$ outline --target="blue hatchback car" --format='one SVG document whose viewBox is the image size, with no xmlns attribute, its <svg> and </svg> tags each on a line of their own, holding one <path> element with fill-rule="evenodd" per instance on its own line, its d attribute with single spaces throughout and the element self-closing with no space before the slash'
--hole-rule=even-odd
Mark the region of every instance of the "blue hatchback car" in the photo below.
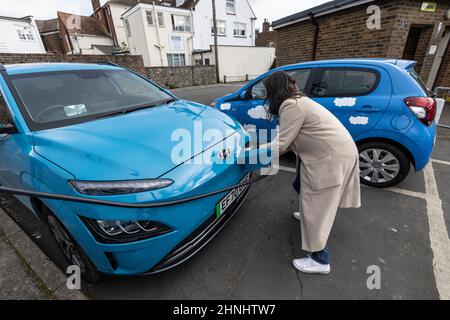
<svg viewBox="0 0 450 320">
<path fill-rule="evenodd" d="M 23 65 L 0 66 L 0 184 L 5 187 L 128 204 L 149 204 L 181 199 L 228 188 L 250 178 L 249 168 L 235 161 L 223 162 L 224 158 L 239 158 L 249 141 L 249 137 L 238 122 L 221 112 L 199 104 L 179 100 L 147 79 L 127 70 L 115 66 L 103 64 L 27 64 Z M 93 281 L 102 273 L 117 275 L 134 275 L 160 272 L 180 264 L 198 251 L 218 232 L 237 210 L 248 194 L 248 185 L 229 192 L 170 206 L 143 209 L 113 207 L 24 196 L 17 196 L 38 218 L 47 223 L 59 246 L 72 265 L 78 265 L 86 279 Z M 204 132 L 204 139 L 197 137 L 198 131 Z"/>
<path fill-rule="evenodd" d="M 340 60 L 317 61 L 284 66 L 270 71 L 251 82 L 236 92 L 216 100 L 212 106 L 237 119 L 248 130 L 254 129 L 259 138 L 262 129 L 273 130 L 277 125 L 276 119 L 272 121 L 267 120 L 265 109 L 265 89 L 262 81 L 274 71 L 284 71 L 296 79 L 301 90 L 308 96 L 328 109 L 342 122 L 352 135 L 359 148 L 361 180 L 364 184 L 381 188 L 397 185 L 409 175 L 411 163 L 417 172 L 422 170 L 430 160 L 436 136 L 436 125 L 434 121 L 436 114 L 436 101 L 432 98 L 423 82 L 414 70 L 415 61 L 376 59 L 345 59 Z M 269 134 L 263 136 L 270 140 L 274 136 Z"/>
</svg>

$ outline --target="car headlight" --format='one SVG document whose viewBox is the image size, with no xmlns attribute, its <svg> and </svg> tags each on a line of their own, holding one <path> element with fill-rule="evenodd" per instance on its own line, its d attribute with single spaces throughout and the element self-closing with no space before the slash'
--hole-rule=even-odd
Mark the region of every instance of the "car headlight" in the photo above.
<svg viewBox="0 0 450 320">
<path fill-rule="evenodd" d="M 138 241 L 162 235 L 171 232 L 173 229 L 161 223 L 153 221 L 131 221 L 109 220 L 99 220 L 82 217 L 80 218 L 88 227 L 96 239 L 98 241 L 102 243 L 122 243 Z"/>
<path fill-rule="evenodd" d="M 118 181 L 107 181 L 103 182 L 99 181 L 82 181 L 70 180 L 69 183 L 74 189 L 83 194 L 94 196 L 99 196 L 118 195 L 138 193 L 165 188 L 171 185 L 175 181 L 168 179 L 150 179 L 146 180 Z"/>
</svg>

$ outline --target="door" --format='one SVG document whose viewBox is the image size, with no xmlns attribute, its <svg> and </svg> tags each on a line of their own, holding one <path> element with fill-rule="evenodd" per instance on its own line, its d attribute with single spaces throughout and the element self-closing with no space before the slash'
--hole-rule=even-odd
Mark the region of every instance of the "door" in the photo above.
<svg viewBox="0 0 450 320">
<path fill-rule="evenodd" d="M 388 73 L 382 68 L 373 66 L 365 68 L 357 67 L 324 67 L 316 69 L 314 77 L 311 87 L 311 97 L 317 102 L 325 107 L 335 115 L 344 125 L 349 131 L 355 140 L 362 134 L 374 128 L 383 116 L 389 105 L 391 97 L 392 91 L 391 81 Z"/>
<path fill-rule="evenodd" d="M 252 136 L 252 141 L 258 141 L 260 145 L 271 141 L 276 135 L 277 119 L 269 120 L 267 116 L 267 111 L 265 103 L 266 95 L 266 91 L 263 82 L 270 74 L 267 74 L 267 76 L 254 83 L 245 93 L 245 97 L 239 98 L 238 100 L 230 102 L 230 109 L 228 113 L 240 122 Z M 298 69 L 283 70 L 297 81 L 299 88 L 304 91 L 309 81 L 312 68 L 296 68 Z"/>
</svg>

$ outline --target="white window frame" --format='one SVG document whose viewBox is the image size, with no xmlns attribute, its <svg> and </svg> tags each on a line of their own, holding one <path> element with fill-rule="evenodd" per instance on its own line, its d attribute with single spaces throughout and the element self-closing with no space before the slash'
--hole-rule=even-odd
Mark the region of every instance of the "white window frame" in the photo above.
<svg viewBox="0 0 450 320">
<path fill-rule="evenodd" d="M 186 15 L 172 14 L 172 27 L 173 31 L 178 32 L 191 32 L 192 28 L 192 24 L 191 17 Z M 181 18 L 180 17 L 184 19 L 183 26 L 176 26 L 177 18 Z"/>
<path fill-rule="evenodd" d="M 36 38 L 34 32 L 33 34 L 33 29 L 29 26 L 24 26 L 16 25 L 16 31 L 20 41 L 36 41 Z"/>
<path fill-rule="evenodd" d="M 168 66 L 171 67 L 186 66 L 186 54 L 184 53 L 169 53 L 167 54 Z M 169 55 L 172 59 L 172 66 L 170 63 Z M 178 63 L 175 62 L 177 59 Z M 183 60 L 183 64 L 182 62 Z M 181 59 L 182 58 L 184 59 Z"/>
<path fill-rule="evenodd" d="M 184 50 L 183 36 L 171 36 L 169 37 L 170 45 L 170 49 L 175 51 L 177 50 L 179 51 Z M 175 45 L 177 43 L 180 45 Z"/>
<path fill-rule="evenodd" d="M 125 29 L 127 37 L 131 37 L 132 36 L 131 29 L 129 22 L 129 20 L 127 19 L 125 19 L 124 22 Z"/>
<path fill-rule="evenodd" d="M 234 37 L 239 38 L 247 38 L 247 26 L 245 23 L 235 22 L 234 23 L 233 33 Z M 241 33 L 243 30 L 244 34 L 241 34 Z M 236 34 L 236 32 L 237 30 L 238 34 Z"/>
<path fill-rule="evenodd" d="M 236 0 L 226 0 L 226 13 L 232 15 L 236 15 Z"/>
<path fill-rule="evenodd" d="M 146 18 L 146 22 L 148 26 L 153 26 L 155 25 L 155 21 L 154 12 L 151 10 L 146 10 L 145 12 Z"/>
<path fill-rule="evenodd" d="M 158 26 L 163 27 L 165 27 L 165 17 L 164 12 L 157 12 L 157 16 Z"/>
<path fill-rule="evenodd" d="M 223 20 L 217 20 L 217 35 L 220 36 L 227 36 L 227 21 Z M 214 20 L 211 20 L 211 34 L 214 35 Z M 221 32 L 221 29 L 223 29 L 223 32 Z M 220 25 L 223 24 L 223 26 Z"/>
</svg>

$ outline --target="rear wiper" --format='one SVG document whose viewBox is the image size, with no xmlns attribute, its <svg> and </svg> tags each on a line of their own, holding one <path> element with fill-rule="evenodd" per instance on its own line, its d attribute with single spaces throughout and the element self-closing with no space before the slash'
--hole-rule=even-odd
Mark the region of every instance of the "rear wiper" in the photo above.
<svg viewBox="0 0 450 320">
<path fill-rule="evenodd" d="M 95 118 L 97 119 L 105 118 L 109 117 L 126 114 L 145 109 L 151 108 L 162 105 L 171 103 L 176 101 L 176 99 L 172 98 L 168 98 L 170 99 L 166 99 L 154 102 L 150 104 L 146 104 L 140 105 L 126 109 L 121 110 L 112 112 L 110 113 L 100 115 Z"/>
</svg>

